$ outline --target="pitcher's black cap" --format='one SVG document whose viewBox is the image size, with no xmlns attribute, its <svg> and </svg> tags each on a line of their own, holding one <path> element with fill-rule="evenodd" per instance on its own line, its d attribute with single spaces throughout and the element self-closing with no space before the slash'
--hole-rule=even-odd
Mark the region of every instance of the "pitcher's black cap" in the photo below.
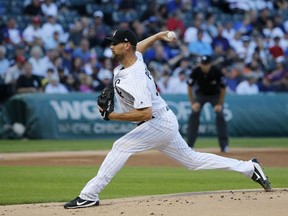
<svg viewBox="0 0 288 216">
<path fill-rule="evenodd" d="M 132 30 L 128 29 L 119 29 L 114 32 L 112 37 L 106 37 L 105 39 L 111 42 L 120 42 L 118 43 L 125 42 L 129 42 L 132 46 L 136 46 L 138 42 L 137 36 L 136 35 Z"/>
</svg>

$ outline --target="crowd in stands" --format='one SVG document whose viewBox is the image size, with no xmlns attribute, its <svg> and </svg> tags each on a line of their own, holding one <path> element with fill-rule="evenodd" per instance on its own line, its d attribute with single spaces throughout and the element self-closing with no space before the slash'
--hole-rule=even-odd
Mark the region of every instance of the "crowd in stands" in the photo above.
<svg viewBox="0 0 288 216">
<path fill-rule="evenodd" d="M 2 102 L 15 93 L 34 92 L 57 93 L 79 92 L 88 93 L 100 91 L 111 82 L 113 75 L 112 70 L 117 63 L 113 61 L 111 52 L 107 43 L 104 38 L 111 35 L 115 29 L 128 27 L 134 30 L 140 40 L 145 38 L 159 31 L 168 29 L 174 31 L 178 37 L 177 42 L 157 42 L 145 53 L 144 58 L 157 83 L 160 93 L 187 94 L 187 79 L 192 69 L 197 63 L 197 57 L 201 55 L 209 55 L 213 57 L 213 63 L 221 68 L 226 78 L 228 92 L 232 94 L 256 94 L 260 92 L 288 92 L 288 3 L 284 0 L 257 0 L 253 1 L 243 0 L 158 0 L 151 1 L 131 0 L 4 0 L 0 3 L 0 96 Z"/>
</svg>

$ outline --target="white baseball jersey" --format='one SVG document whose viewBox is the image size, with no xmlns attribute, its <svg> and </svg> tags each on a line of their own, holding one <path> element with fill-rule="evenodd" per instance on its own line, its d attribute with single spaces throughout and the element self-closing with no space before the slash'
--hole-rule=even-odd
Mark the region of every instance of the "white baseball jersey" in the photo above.
<svg viewBox="0 0 288 216">
<path fill-rule="evenodd" d="M 161 98 L 157 90 L 157 88 L 153 78 L 150 72 L 143 61 L 142 54 L 139 52 L 135 52 L 138 58 L 136 62 L 132 66 L 125 68 L 121 65 L 120 65 L 114 69 L 114 81 L 115 93 L 117 101 L 121 108 L 124 113 L 133 109 L 139 109 L 148 107 L 152 107 L 152 115 L 154 115 L 161 110 L 166 108 L 167 106 L 166 102 Z"/>
<path fill-rule="evenodd" d="M 124 68 L 120 65 L 114 69 L 114 82 L 117 100 L 119 104 L 124 112 L 134 109 L 144 108 L 152 106 L 152 110 L 154 118 L 140 125 L 119 139 L 115 141 L 112 149 L 108 154 L 102 164 L 96 176 L 88 182 L 79 195 L 82 199 L 94 201 L 99 199 L 98 195 L 111 180 L 116 173 L 123 167 L 125 163 L 132 154 L 154 148 L 170 157 L 189 169 L 193 170 L 208 169 L 222 169 L 236 171 L 243 174 L 248 177 L 252 176 L 254 169 L 252 161 L 243 161 L 219 156 L 214 154 L 206 153 L 200 153 L 193 150 L 189 147 L 178 131 L 178 122 L 176 117 L 172 111 L 168 109 L 166 104 L 157 91 L 153 78 L 147 69 L 140 53 L 136 53 L 138 59 L 133 65 L 128 68 Z"/>
</svg>

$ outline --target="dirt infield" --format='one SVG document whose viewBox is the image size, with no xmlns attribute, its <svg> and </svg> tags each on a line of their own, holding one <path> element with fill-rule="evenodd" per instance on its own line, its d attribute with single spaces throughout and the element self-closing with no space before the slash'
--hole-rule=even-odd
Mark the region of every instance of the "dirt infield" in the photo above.
<svg viewBox="0 0 288 216">
<path fill-rule="evenodd" d="M 100 206 L 90 208 L 71 210 L 65 210 L 62 203 L 33 204 L 25 205 L 18 205 L 0 206 L 0 215 L 7 216 L 48 216 L 53 215 L 58 216 L 85 215 L 122 216 L 147 216 L 153 215 L 164 216 L 184 216 L 188 215 L 215 216 L 244 216 L 248 215 L 259 216 L 266 216 L 270 215 L 281 216 L 287 215 L 288 189 L 275 189 L 271 192 L 265 192 L 261 190 L 224 191 L 165 195 L 157 196 L 137 197 L 121 199 L 106 200 L 102 200 Z M 37 153 L 11 153 L 0 154 L 0 165 L 23 166 L 39 166 L 43 165 L 56 166 L 62 165 L 71 166 L 96 165 L 100 165 L 108 151 L 82 151 L 80 152 L 59 152 Z M 288 167 L 288 159 L 287 161 L 288 150 L 284 148 L 247 149 L 233 148 L 228 154 L 220 154 L 217 149 L 199 149 L 199 151 L 209 152 L 244 160 L 248 160 L 253 157 L 257 157 L 265 167 Z M 156 151 L 149 151 L 133 155 L 128 161 L 126 166 L 180 166 L 180 165 Z"/>
<path fill-rule="evenodd" d="M 77 152 L 74 151 L 70 152 L 47 152 L 25 153 L 8 153 L 0 154 L 0 165 L 8 165 L 15 166 L 19 165 L 24 166 L 40 166 L 44 165 L 53 166 L 60 166 L 58 165 L 71 166 L 96 165 L 101 164 L 108 152 L 109 151 L 79 151 Z M 257 148 L 251 148 L 247 149 L 239 148 L 234 148 L 228 153 L 220 153 L 217 148 L 207 148 L 205 149 L 199 149 L 198 152 L 204 152 L 215 153 L 223 156 L 235 158 L 243 160 L 248 160 L 254 157 L 258 158 L 264 166 L 275 167 L 283 167 L 288 166 L 288 162 L 287 158 L 288 152 L 288 148 L 265 148 L 261 149 Z M 177 163 L 166 156 L 154 150 L 132 155 L 124 166 L 182 166 Z"/>
</svg>

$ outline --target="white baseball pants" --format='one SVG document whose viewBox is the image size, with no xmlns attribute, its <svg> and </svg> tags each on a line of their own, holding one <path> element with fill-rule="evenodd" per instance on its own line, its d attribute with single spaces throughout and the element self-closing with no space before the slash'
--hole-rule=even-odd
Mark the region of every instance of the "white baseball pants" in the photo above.
<svg viewBox="0 0 288 216">
<path fill-rule="evenodd" d="M 190 148 L 182 137 L 178 130 L 178 122 L 176 117 L 171 110 L 167 111 L 166 110 L 157 115 L 152 119 L 142 124 L 119 139 L 114 144 L 112 149 L 108 154 L 102 164 L 96 176 L 89 181 L 80 193 L 80 198 L 88 200 L 97 200 L 99 199 L 98 195 L 111 180 L 118 171 L 123 167 L 125 163 L 132 154 L 140 152 L 154 148 L 167 155 L 181 164 L 191 170 L 218 169 L 229 170 L 238 172 L 248 177 L 251 177 L 254 171 L 254 167 L 252 161 L 244 161 L 220 156 L 208 153 L 200 153 L 195 151 Z"/>
</svg>

